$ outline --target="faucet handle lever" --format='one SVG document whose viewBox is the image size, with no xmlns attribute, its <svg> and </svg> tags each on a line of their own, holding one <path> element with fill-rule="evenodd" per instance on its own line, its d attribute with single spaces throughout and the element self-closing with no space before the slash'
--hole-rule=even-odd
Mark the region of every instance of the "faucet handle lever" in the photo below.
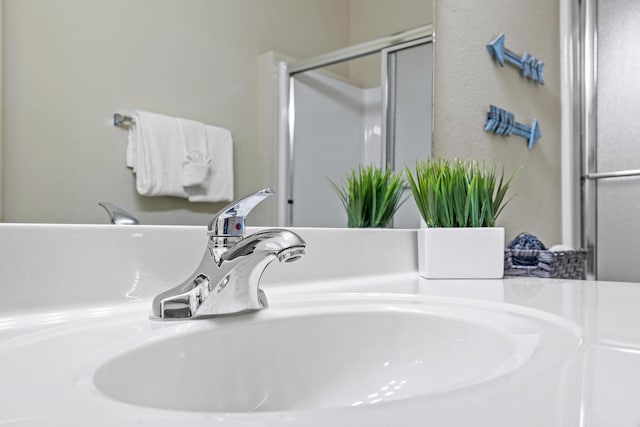
<svg viewBox="0 0 640 427">
<path fill-rule="evenodd" d="M 245 218 L 255 206 L 265 199 L 270 196 L 275 195 L 275 191 L 271 189 L 263 189 L 236 201 L 228 205 L 218 212 L 210 222 L 208 226 L 208 232 L 209 236 L 220 237 L 243 237 L 244 233 L 244 222 Z"/>
</svg>

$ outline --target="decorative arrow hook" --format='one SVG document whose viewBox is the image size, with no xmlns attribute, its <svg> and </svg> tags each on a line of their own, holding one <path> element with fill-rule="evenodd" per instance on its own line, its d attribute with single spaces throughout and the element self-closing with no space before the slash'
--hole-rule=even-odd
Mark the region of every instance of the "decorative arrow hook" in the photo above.
<svg viewBox="0 0 640 427">
<path fill-rule="evenodd" d="M 524 137 L 528 142 L 528 148 L 531 149 L 536 142 L 542 137 L 537 118 L 536 120 L 535 118 L 531 127 L 516 122 L 513 114 L 491 104 L 487 117 L 487 121 L 485 125 L 485 131 L 491 132 L 505 136 L 513 134 Z"/>
<path fill-rule="evenodd" d="M 500 34 L 496 39 L 490 42 L 487 46 L 489 52 L 498 62 L 500 66 L 504 66 L 505 61 L 521 69 L 524 77 L 529 78 L 540 84 L 544 84 L 543 67 L 544 66 L 543 62 L 537 59 L 530 54 L 526 53 L 521 57 L 504 47 L 505 34 Z"/>
</svg>

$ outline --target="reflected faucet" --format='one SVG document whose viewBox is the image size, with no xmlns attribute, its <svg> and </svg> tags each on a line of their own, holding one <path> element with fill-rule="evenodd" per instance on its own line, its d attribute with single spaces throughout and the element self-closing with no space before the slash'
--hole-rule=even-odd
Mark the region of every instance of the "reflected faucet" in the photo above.
<svg viewBox="0 0 640 427">
<path fill-rule="evenodd" d="M 140 223 L 137 218 L 125 210 L 109 202 L 102 201 L 97 204 L 105 209 L 105 210 L 109 216 L 110 222 L 111 224 L 122 225 L 136 225 Z"/>
<path fill-rule="evenodd" d="M 306 242 L 295 233 L 284 229 L 267 229 L 244 237 L 245 218 L 252 209 L 264 199 L 276 193 L 272 190 L 264 189 L 230 204 L 217 213 L 208 225 L 208 240 L 207 247 L 198 268 L 185 282 L 156 296 L 152 304 L 152 318 L 161 319 L 192 319 L 243 313 L 260 310 L 268 307 L 266 296 L 259 286 L 260 279 L 264 270 L 275 259 L 281 262 L 291 262 L 302 258 L 305 252 Z"/>
</svg>

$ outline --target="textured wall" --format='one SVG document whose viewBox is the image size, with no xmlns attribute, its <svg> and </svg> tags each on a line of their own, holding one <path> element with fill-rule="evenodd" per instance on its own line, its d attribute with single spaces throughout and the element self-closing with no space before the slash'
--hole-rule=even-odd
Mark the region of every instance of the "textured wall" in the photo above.
<svg viewBox="0 0 640 427">
<path fill-rule="evenodd" d="M 498 220 L 499 225 L 505 226 L 507 241 L 521 231 L 528 231 L 537 235 L 548 245 L 561 242 L 561 139 L 559 5 L 556 0 L 542 0 L 477 2 L 461 0 L 438 0 L 435 9 L 435 106 L 433 155 L 437 157 L 497 160 L 505 165 L 508 174 L 522 165 L 522 169 L 513 186 L 512 194 L 516 195 Z M 530 125 L 534 117 L 539 120 L 543 137 L 530 152 L 523 138 L 516 136 L 506 138 L 485 132 L 483 128 L 490 103 L 514 113 L 517 121 Z M 500 33 L 505 33 L 507 48 L 519 54 L 528 52 L 544 62 L 545 85 L 541 86 L 523 78 L 516 68 L 506 65 L 503 69 L 494 63 L 485 46 Z"/>
</svg>

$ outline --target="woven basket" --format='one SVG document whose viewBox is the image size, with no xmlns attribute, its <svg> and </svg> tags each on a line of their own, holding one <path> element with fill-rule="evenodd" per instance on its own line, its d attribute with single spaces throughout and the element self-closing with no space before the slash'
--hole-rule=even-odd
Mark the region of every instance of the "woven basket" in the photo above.
<svg viewBox="0 0 640 427">
<path fill-rule="evenodd" d="M 580 279 L 584 280 L 586 277 L 586 261 L 587 251 L 582 249 L 566 251 L 528 250 L 520 249 L 505 249 L 504 272 L 506 276 L 524 276 L 548 278 Z M 513 265 L 512 256 L 520 256 L 533 257 L 537 258 L 537 265 L 527 266 Z"/>
</svg>

